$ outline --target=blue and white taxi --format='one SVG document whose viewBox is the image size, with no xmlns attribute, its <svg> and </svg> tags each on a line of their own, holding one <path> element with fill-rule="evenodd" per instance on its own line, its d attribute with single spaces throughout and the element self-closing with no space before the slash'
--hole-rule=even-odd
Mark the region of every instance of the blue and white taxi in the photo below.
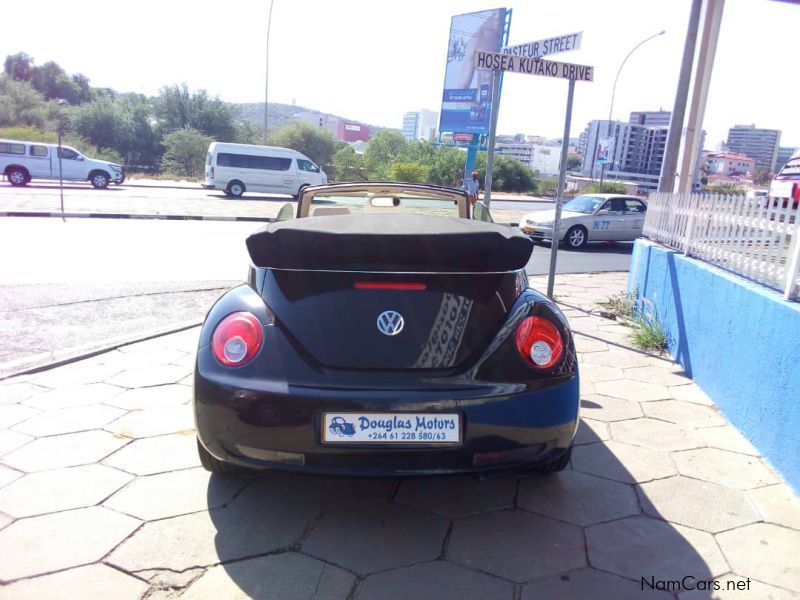
<svg viewBox="0 0 800 600">
<path fill-rule="evenodd" d="M 646 212 L 646 204 L 637 197 L 614 194 L 586 194 L 575 197 L 563 206 L 558 238 L 571 248 L 582 248 L 587 242 L 600 241 L 624 241 L 633 240 L 641 236 Z M 519 224 L 520 229 L 534 240 L 548 240 L 552 238 L 555 209 L 549 209 L 526 214 Z"/>
</svg>

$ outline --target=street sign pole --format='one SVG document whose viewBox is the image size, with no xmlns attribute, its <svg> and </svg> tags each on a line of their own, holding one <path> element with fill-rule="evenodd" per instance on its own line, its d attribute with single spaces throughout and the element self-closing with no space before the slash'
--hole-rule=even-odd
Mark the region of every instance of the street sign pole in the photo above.
<svg viewBox="0 0 800 600">
<path fill-rule="evenodd" d="M 59 178 L 60 200 L 60 204 L 62 219 L 65 223 L 64 208 L 63 183 L 62 158 L 62 141 L 63 127 L 61 123 L 59 123 L 57 131 L 58 151 Z"/>
<path fill-rule="evenodd" d="M 574 91 L 575 83 L 575 79 L 570 79 L 569 83 L 564 132 L 562 140 L 562 145 L 557 194 L 555 218 L 553 224 L 553 230 L 551 238 L 551 250 L 547 290 L 547 296 L 553 299 L 553 290 L 559 240 L 558 235 L 560 225 L 563 199 L 566 176 L 566 166 L 568 150 Z"/>
<path fill-rule="evenodd" d="M 494 161 L 495 138 L 499 109 L 500 81 L 501 77 L 499 71 L 492 71 L 491 122 L 490 127 L 488 143 L 486 172 L 484 186 L 484 196 L 483 200 L 487 209 L 490 209 Z"/>
</svg>

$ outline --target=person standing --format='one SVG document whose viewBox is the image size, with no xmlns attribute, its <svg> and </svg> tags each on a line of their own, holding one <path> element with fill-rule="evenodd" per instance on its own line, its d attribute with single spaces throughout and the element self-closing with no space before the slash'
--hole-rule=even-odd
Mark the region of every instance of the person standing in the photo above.
<svg viewBox="0 0 800 600">
<path fill-rule="evenodd" d="M 474 205 L 478 198 L 480 184 L 477 171 L 473 171 L 471 175 L 471 179 L 465 181 L 464 188 L 466 189 L 471 205 L 475 206 Z"/>
</svg>

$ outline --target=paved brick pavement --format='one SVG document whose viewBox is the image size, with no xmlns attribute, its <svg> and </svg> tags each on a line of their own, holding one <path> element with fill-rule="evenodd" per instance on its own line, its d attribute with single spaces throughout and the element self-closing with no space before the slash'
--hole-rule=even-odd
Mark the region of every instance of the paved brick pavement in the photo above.
<svg viewBox="0 0 800 600">
<path fill-rule="evenodd" d="M 625 289 L 625 274 L 558 276 L 556 292 L 575 330 L 582 368 L 582 419 L 571 468 L 553 477 L 503 475 L 481 480 L 468 477 L 398 480 L 331 478 L 276 474 L 257 479 L 213 478 L 198 466 L 190 407 L 192 359 L 197 329 L 133 345 L 74 364 L 0 382 L 0 597 L 7 598 L 296 598 L 501 598 L 531 600 L 541 598 L 800 598 L 800 501 L 753 447 L 720 414 L 702 390 L 665 359 L 629 349 L 624 327 L 594 314 L 595 301 Z M 677 593 L 668 583 L 689 576 L 688 583 L 715 579 L 724 590 Z M 642 577 L 663 591 L 643 590 Z M 724 591 L 729 582 L 741 591 Z"/>
</svg>

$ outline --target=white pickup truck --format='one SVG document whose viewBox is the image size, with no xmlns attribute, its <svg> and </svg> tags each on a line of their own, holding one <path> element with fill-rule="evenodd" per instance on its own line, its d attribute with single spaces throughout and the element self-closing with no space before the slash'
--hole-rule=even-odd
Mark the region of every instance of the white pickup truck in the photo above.
<svg viewBox="0 0 800 600">
<path fill-rule="evenodd" d="M 57 144 L 0 139 L 0 171 L 13 186 L 23 186 L 33 179 L 59 179 L 59 165 L 58 148 Z M 88 158 L 73 148 L 61 145 L 61 170 L 64 180 L 77 181 L 88 181 L 96 188 L 105 188 L 112 182 L 119 184 L 125 180 L 125 173 L 122 166 L 111 162 Z"/>
</svg>

